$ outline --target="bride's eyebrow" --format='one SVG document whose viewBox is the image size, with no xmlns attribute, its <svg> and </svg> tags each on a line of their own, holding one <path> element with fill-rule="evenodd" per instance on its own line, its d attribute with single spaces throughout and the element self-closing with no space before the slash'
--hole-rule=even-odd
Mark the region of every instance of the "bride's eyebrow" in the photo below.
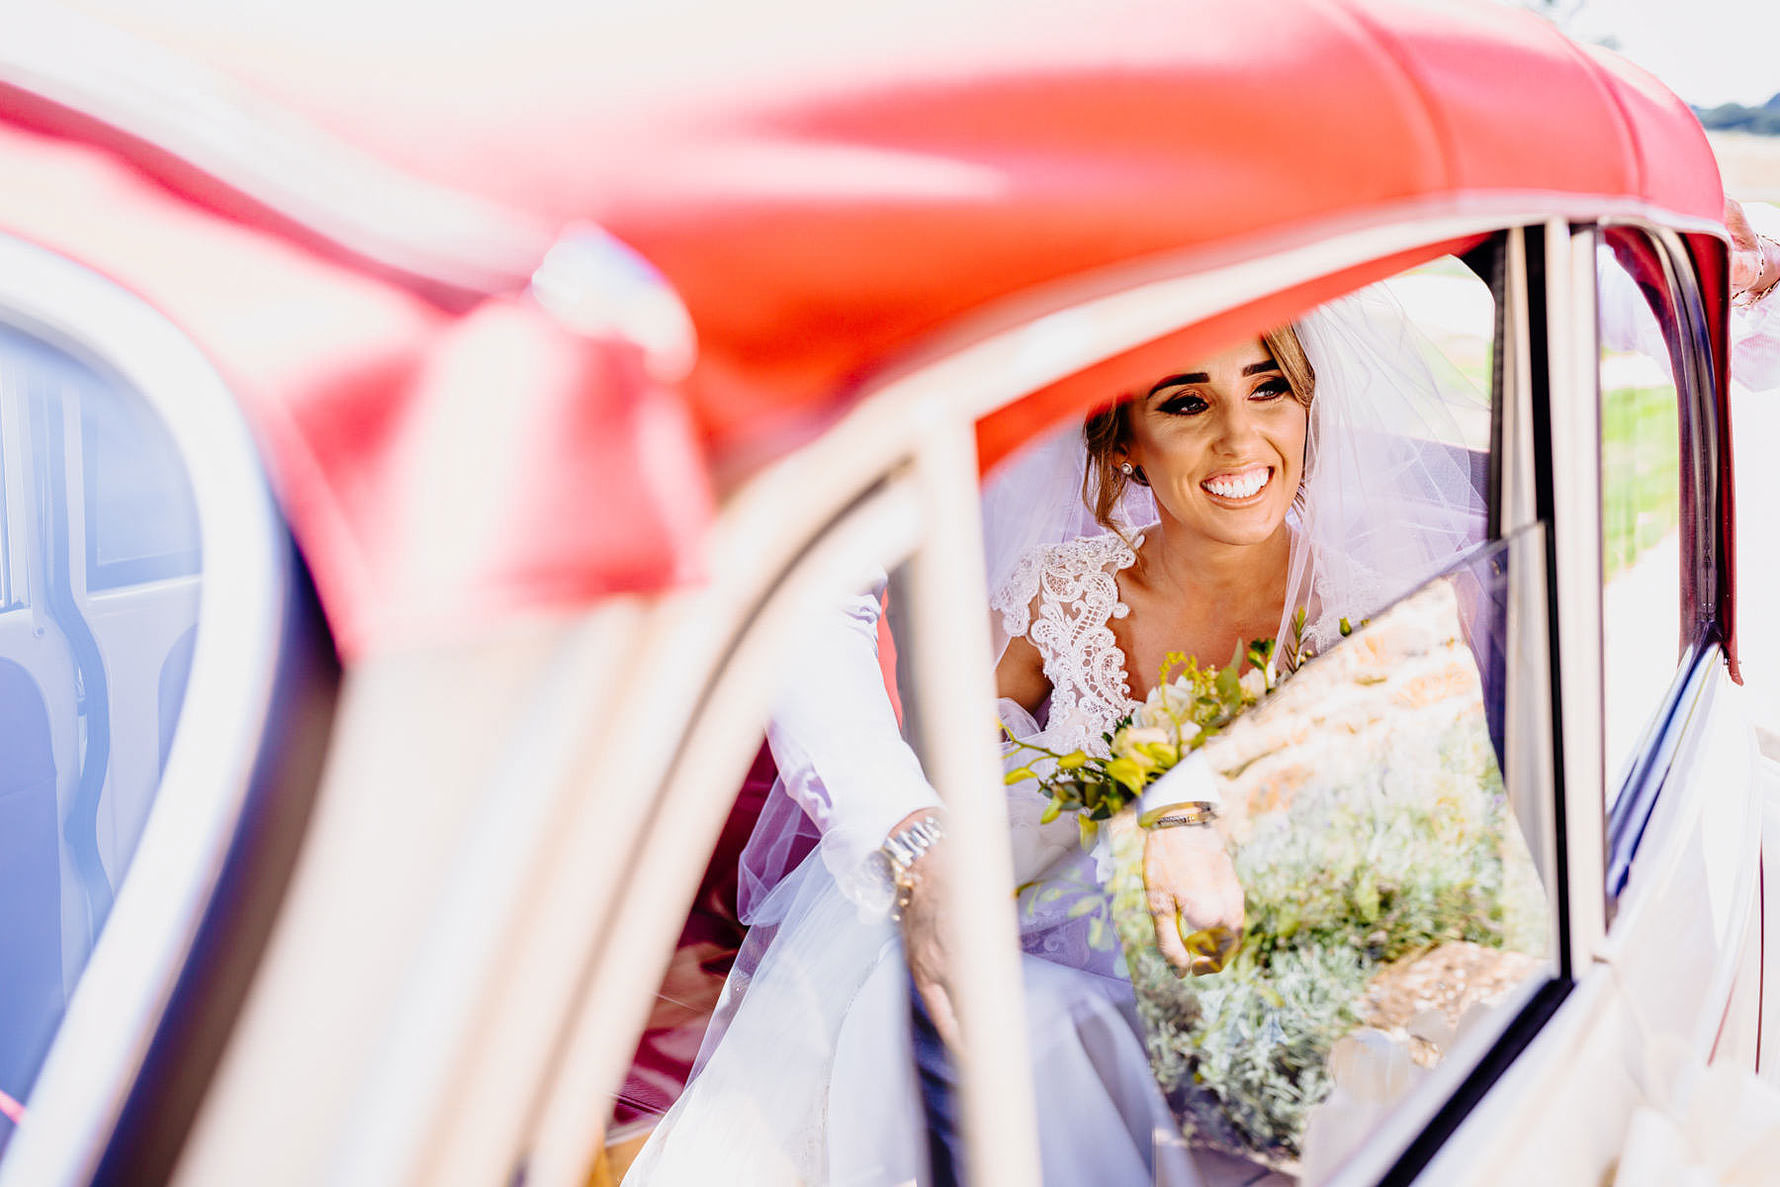
<svg viewBox="0 0 1780 1187">
<path fill-rule="evenodd" d="M 1209 383 L 1209 375 L 1203 371 L 1173 375 L 1165 378 L 1153 385 L 1148 394 L 1152 396 L 1166 389 L 1178 386 Z"/>
<path fill-rule="evenodd" d="M 1168 388 L 1209 383 L 1209 375 L 1205 372 L 1191 372 L 1169 376 L 1154 384 L 1147 394 L 1152 396 Z M 1281 370 L 1277 362 L 1271 358 L 1244 366 L 1241 373 L 1244 377 L 1248 377 L 1268 372 L 1277 372 Z"/>
</svg>

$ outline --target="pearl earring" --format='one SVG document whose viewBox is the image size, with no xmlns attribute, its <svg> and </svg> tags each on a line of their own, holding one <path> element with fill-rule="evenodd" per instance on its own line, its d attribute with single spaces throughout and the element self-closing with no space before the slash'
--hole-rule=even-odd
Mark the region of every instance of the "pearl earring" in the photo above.
<svg viewBox="0 0 1780 1187">
<path fill-rule="evenodd" d="M 1134 472 L 1134 467 L 1131 462 L 1127 461 L 1121 464 L 1120 469 L 1121 473 L 1128 477 L 1132 476 Z"/>
</svg>

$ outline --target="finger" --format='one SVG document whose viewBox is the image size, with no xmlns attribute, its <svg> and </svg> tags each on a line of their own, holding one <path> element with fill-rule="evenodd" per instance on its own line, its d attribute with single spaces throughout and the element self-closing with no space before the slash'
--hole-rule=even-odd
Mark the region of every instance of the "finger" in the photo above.
<svg viewBox="0 0 1780 1187">
<path fill-rule="evenodd" d="M 1747 249 L 1755 245 L 1756 237 L 1739 202 L 1726 195 L 1724 210 L 1724 221 L 1735 245 Z"/>
<path fill-rule="evenodd" d="M 1158 949 L 1170 965 L 1182 973 L 1192 973 L 1194 962 L 1184 943 L 1181 933 L 1181 919 L 1178 908 L 1173 900 L 1169 900 L 1165 909 L 1157 909 L 1152 895 L 1152 916 Z"/>
<path fill-rule="evenodd" d="M 957 1049 L 959 1045 L 959 1028 L 948 990 L 944 985 L 936 981 L 917 979 L 916 986 L 935 1030 L 948 1048 Z"/>
<path fill-rule="evenodd" d="M 1220 913 L 1220 922 L 1239 936 L 1243 933 L 1246 923 L 1245 896 L 1240 884 L 1231 888 L 1228 892 Z"/>
</svg>

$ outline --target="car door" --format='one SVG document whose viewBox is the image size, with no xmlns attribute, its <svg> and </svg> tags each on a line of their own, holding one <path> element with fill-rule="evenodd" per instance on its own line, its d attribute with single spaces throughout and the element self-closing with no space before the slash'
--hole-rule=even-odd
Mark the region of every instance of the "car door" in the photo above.
<svg viewBox="0 0 1780 1187">
<path fill-rule="evenodd" d="M 328 714 L 293 713 L 298 693 L 331 692 L 330 647 L 230 394 L 188 339 L 146 304 L 105 278 L 40 247 L 0 234 L 0 736 L 0 1098 L 0 1184 L 153 1181 L 164 1176 L 227 1027 L 274 900 L 262 896 L 283 878 L 313 780 L 317 723 L 324 738 Z M 191 637 L 189 679 L 176 655 Z"/>
</svg>

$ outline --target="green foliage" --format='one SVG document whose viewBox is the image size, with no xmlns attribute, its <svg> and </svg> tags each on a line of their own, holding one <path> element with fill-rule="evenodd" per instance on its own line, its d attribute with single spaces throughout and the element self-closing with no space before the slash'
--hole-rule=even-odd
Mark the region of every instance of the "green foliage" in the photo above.
<svg viewBox="0 0 1780 1187">
<path fill-rule="evenodd" d="M 1179 763 L 1182 756 L 1216 734 L 1219 728 L 1258 699 L 1253 691 L 1244 687 L 1238 672 L 1245 658 L 1264 674 L 1265 689 L 1274 687 L 1273 640 L 1263 639 L 1240 645 L 1225 668 L 1199 667 L 1196 659 L 1179 652 L 1167 653 L 1156 684 L 1144 706 L 1120 719 L 1104 738 L 1108 756 L 1091 756 L 1080 750 L 1062 754 L 1018 739 L 1003 726 L 1010 753 L 1026 753 L 1028 761 L 1008 771 L 1003 780 L 1009 787 L 1032 779 L 1050 800 L 1040 823 L 1051 823 L 1063 810 L 1081 813 L 1083 845 L 1091 843 L 1093 832 L 1089 824 L 1106 820 L 1137 799 L 1148 785 Z"/>
<path fill-rule="evenodd" d="M 1155 948 L 1142 880 L 1142 833 L 1132 828 L 1119 837 L 1111 889 L 1114 915 L 1143 1018 L 1154 1069 L 1188 1136 L 1198 1142 L 1278 1164 L 1296 1159 L 1308 1112 L 1329 1093 L 1325 1058 L 1336 1040 L 1357 1025 L 1356 1002 L 1369 979 L 1385 965 L 1453 940 L 1536 952 L 1542 944 L 1543 913 L 1533 904 L 1538 887 L 1505 863 L 1503 837 L 1512 825 L 1487 736 L 1469 722 L 1436 744 L 1439 761 L 1407 770 L 1369 770 L 1300 791 L 1289 810 L 1263 816 L 1234 856 L 1247 903 L 1243 946 L 1228 968 L 1214 976 L 1180 979 Z"/>
<path fill-rule="evenodd" d="M 1675 389 L 1665 386 L 1608 388 L 1602 392 L 1602 512 L 1604 579 L 1609 582 L 1636 563 L 1640 555 L 1677 528 L 1680 514 L 1679 426 Z"/>
</svg>

